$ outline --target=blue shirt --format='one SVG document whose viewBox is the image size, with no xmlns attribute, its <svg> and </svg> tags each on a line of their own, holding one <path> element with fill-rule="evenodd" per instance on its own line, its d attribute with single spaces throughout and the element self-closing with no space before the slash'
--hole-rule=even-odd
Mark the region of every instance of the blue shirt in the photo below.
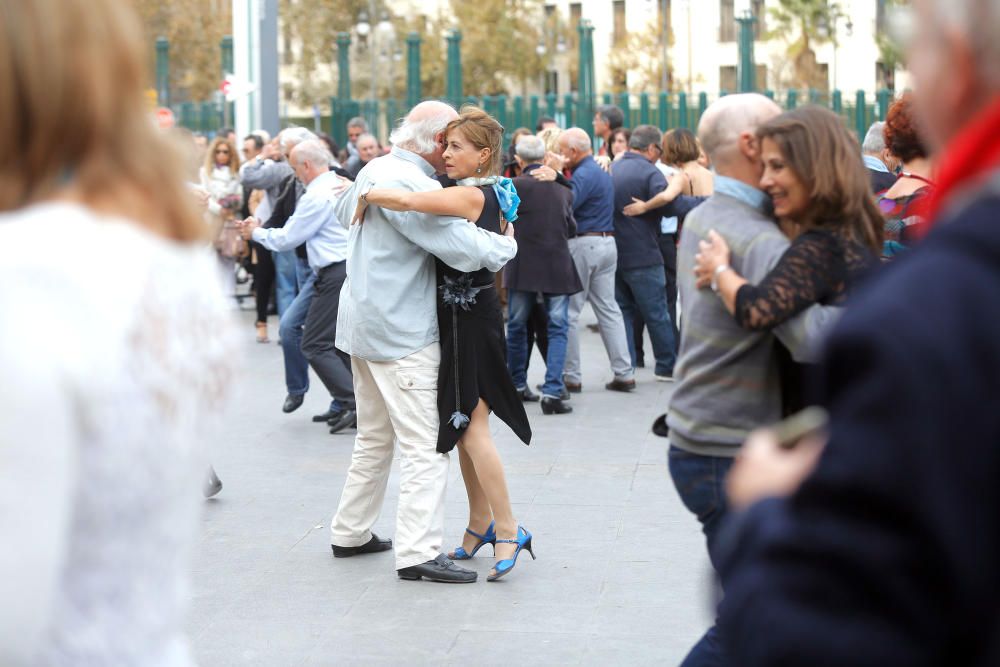
<svg viewBox="0 0 1000 667">
<path fill-rule="evenodd" d="M 333 189 L 339 185 L 339 178 L 335 172 L 327 172 L 318 176 L 307 186 L 306 191 L 297 204 L 294 213 L 282 228 L 255 228 L 252 238 L 269 250 L 280 252 L 293 249 L 305 242 L 310 266 L 314 271 L 334 263 L 347 260 L 348 232 L 339 222 L 335 213 L 335 203 L 341 198 Z"/>
<path fill-rule="evenodd" d="M 889 170 L 883 162 L 878 157 L 867 155 L 862 155 L 865 167 L 871 170 L 884 173 L 890 173 Z"/>
<path fill-rule="evenodd" d="M 735 179 L 717 174 L 714 175 L 714 192 L 727 195 L 736 199 L 760 211 L 766 211 L 768 207 L 768 202 L 769 198 L 766 193 L 754 187 Z"/>
<path fill-rule="evenodd" d="M 614 198 L 614 188 L 610 174 L 602 170 L 590 154 L 577 164 L 572 173 L 570 184 L 574 196 L 573 207 L 574 216 L 577 222 L 577 235 L 591 232 L 614 232 L 613 216 Z"/>
</svg>

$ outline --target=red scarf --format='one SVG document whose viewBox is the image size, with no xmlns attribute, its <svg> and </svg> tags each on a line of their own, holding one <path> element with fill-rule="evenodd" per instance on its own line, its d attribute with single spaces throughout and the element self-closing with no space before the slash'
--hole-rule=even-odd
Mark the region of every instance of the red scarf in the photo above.
<svg viewBox="0 0 1000 667">
<path fill-rule="evenodd" d="M 958 189 L 980 180 L 1000 165 L 1000 96 L 997 96 L 986 109 L 974 118 L 949 144 L 944 150 L 935 189 L 929 203 L 928 220 L 936 221 L 949 196 L 954 194 Z"/>
</svg>

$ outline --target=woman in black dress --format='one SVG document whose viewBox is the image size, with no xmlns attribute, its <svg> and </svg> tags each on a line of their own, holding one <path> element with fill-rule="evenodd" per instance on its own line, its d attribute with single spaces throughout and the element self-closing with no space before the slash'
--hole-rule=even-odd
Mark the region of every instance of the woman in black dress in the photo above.
<svg viewBox="0 0 1000 667">
<path fill-rule="evenodd" d="M 776 265 L 758 285 L 751 284 L 729 266 L 730 250 L 724 239 L 713 230 L 701 244 L 695 267 L 699 287 L 712 287 L 741 327 L 752 330 L 771 330 L 814 304 L 842 305 L 862 278 L 879 265 L 883 220 L 873 201 L 870 180 L 862 162 L 858 143 L 835 113 L 819 107 L 806 107 L 781 114 L 757 130 L 765 169 L 759 186 L 771 196 L 781 229 L 793 240 Z M 786 413 L 793 412 L 809 401 L 800 388 L 803 368 L 789 366 L 790 356 L 781 372 Z"/>
<path fill-rule="evenodd" d="M 502 464 L 489 430 L 489 414 L 492 410 L 527 445 L 532 434 L 521 398 L 514 387 L 505 362 L 506 348 L 500 304 L 494 285 L 494 275 L 486 269 L 466 274 L 437 261 L 438 309 L 441 349 L 441 362 L 438 383 L 439 432 L 437 450 L 445 454 L 458 445 L 460 463 L 470 503 L 470 518 L 463 545 L 449 555 L 458 560 L 469 558 L 486 543 L 493 544 L 496 562 L 488 578 L 492 581 L 511 571 L 522 548 L 531 552 L 531 534 L 518 524 L 513 515 Z M 446 129 L 447 150 L 443 153 L 448 177 L 457 181 L 458 187 L 426 192 L 373 188 L 362 196 L 355 219 L 363 218 L 365 205 L 376 205 L 399 211 L 409 210 L 466 218 L 483 229 L 498 234 L 511 234 L 519 199 L 509 179 L 500 179 L 503 129 L 497 121 L 477 107 L 466 107 Z"/>
</svg>

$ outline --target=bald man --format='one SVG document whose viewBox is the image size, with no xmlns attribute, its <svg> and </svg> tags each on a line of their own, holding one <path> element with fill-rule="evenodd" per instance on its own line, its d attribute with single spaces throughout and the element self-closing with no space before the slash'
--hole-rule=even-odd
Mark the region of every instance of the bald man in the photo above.
<svg viewBox="0 0 1000 667">
<path fill-rule="evenodd" d="M 699 242 L 713 229 L 724 237 L 732 250 L 731 267 L 751 283 L 759 283 L 790 245 L 771 216 L 769 197 L 758 188 L 763 171 L 756 128 L 781 113 L 779 107 L 761 94 L 726 95 L 707 109 L 699 124 L 699 138 L 716 171 L 713 196 L 687 216 L 678 254 L 678 292 L 683 308 L 680 351 L 675 369 L 676 387 L 667 410 L 670 442 L 668 467 L 683 504 L 697 516 L 707 540 L 710 559 L 717 564 L 716 534 L 725 512 L 724 478 L 750 430 L 780 420 L 782 413 L 775 335 L 796 358 L 803 361 L 812 360 L 810 344 L 831 313 L 815 306 L 772 332 L 741 329 L 712 290 L 696 288 L 693 268 Z M 711 628 L 690 653 L 683 665 L 725 665 L 716 627 Z"/>
<path fill-rule="evenodd" d="M 401 455 L 400 489 L 396 528 L 396 570 L 400 579 L 464 583 L 476 581 L 476 573 L 457 566 L 441 552 L 444 502 L 450 455 L 436 452 L 439 423 L 437 389 L 440 352 L 438 324 L 435 256 L 458 270 L 470 272 L 485 268 L 496 273 L 517 253 L 514 238 L 492 234 L 462 219 L 369 207 L 364 225 L 350 226 L 358 198 L 377 182 L 380 187 L 424 191 L 442 188 L 432 175 L 444 172 L 443 141 L 445 126 L 458 116 L 452 107 L 432 100 L 416 106 L 391 136 L 392 154 L 372 160 L 338 203 L 336 213 L 342 225 L 350 230 L 347 276 L 341 295 L 335 346 L 351 355 L 357 410 L 357 437 L 341 500 L 332 524 L 332 546 L 335 557 L 347 557 L 389 550 L 393 542 L 380 539 L 370 531 L 381 511 L 396 441 Z"/>
</svg>

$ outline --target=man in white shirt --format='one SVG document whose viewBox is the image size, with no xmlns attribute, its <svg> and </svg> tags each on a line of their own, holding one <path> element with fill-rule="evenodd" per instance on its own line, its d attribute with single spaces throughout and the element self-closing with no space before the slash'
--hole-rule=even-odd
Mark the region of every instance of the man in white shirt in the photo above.
<svg viewBox="0 0 1000 667">
<path fill-rule="evenodd" d="M 315 273 L 314 293 L 306 317 L 301 347 L 303 354 L 341 408 L 340 414 L 331 422 L 331 433 L 356 424 L 355 401 L 349 356 L 335 348 L 337 317 L 341 291 L 346 275 L 348 231 L 338 223 L 334 207 L 345 187 L 343 180 L 329 168 L 333 158 L 327 147 L 318 140 L 307 140 L 298 144 L 289 154 L 289 162 L 297 177 L 306 187 L 305 193 L 297 203 L 294 213 L 282 228 L 263 229 L 253 217 L 244 222 L 243 234 L 271 250 L 281 252 L 305 243 L 310 267 Z"/>
</svg>

